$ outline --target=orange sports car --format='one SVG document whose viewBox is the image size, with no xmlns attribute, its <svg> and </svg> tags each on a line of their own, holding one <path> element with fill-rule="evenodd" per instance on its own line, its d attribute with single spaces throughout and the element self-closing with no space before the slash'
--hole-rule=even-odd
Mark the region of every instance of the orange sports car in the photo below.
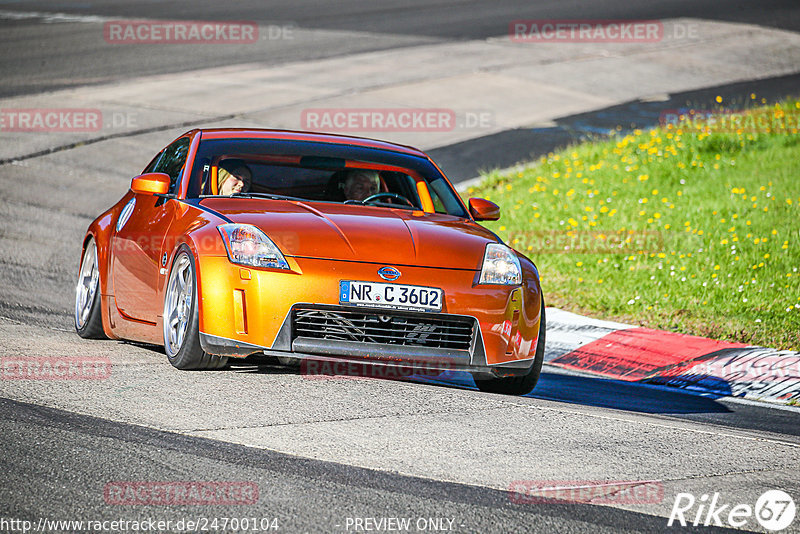
<svg viewBox="0 0 800 534">
<path fill-rule="evenodd" d="M 525 395 L 535 387 L 544 358 L 545 310 L 536 266 L 476 221 L 499 219 L 499 207 L 486 200 L 473 198 L 465 205 L 441 171 L 425 153 L 409 147 L 356 137 L 285 131 L 246 129 L 196 129 L 181 136 L 153 158 L 120 201 L 92 222 L 83 241 L 75 303 L 75 326 L 80 337 L 106 337 L 162 344 L 170 363 L 180 369 L 224 368 L 229 358 L 261 353 L 283 361 L 350 362 L 393 368 L 411 365 L 416 369 L 468 371 L 480 390 Z"/>
</svg>

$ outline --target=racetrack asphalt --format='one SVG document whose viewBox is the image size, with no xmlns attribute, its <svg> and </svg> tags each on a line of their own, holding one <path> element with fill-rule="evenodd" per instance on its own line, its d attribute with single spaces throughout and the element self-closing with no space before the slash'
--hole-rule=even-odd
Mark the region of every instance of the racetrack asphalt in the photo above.
<svg viewBox="0 0 800 534">
<path fill-rule="evenodd" d="M 0 437 L 7 484 L 0 485 L 0 516 L 32 519 L 87 519 L 188 516 L 279 517 L 282 532 L 354 531 L 346 528 L 346 519 L 355 517 L 453 517 L 456 532 L 585 532 L 663 531 L 677 493 L 720 494 L 726 502 L 754 504 L 764 490 L 780 489 L 800 500 L 800 410 L 643 387 L 547 368 L 535 393 L 518 399 L 476 392 L 469 379 L 458 375 L 446 381 L 312 380 L 266 361 L 241 362 L 222 372 L 186 373 L 173 369 L 159 348 L 114 341 L 82 341 L 71 331 L 72 286 L 77 268 L 79 243 L 88 222 L 122 195 L 149 157 L 186 128 L 158 126 L 221 114 L 188 113 L 179 104 L 138 108 L 139 126 L 153 126 L 82 146 L 86 138 L 1 133 L 5 158 L 53 146 L 73 147 L 0 165 L 0 357 L 108 357 L 112 375 L 107 380 L 63 381 L 0 380 Z M 42 17 L 26 18 L 24 24 L 0 16 L 3 39 L 28 35 L 1 52 L 3 109 L 21 102 L 53 102 L 55 93 L 40 92 L 75 87 L 83 95 L 110 95 L 148 73 L 164 74 L 238 62 L 253 69 L 231 70 L 231 76 L 282 68 L 290 94 L 293 71 L 309 60 L 329 61 L 330 68 L 314 85 L 328 89 L 343 82 L 334 75 L 349 58 L 378 63 L 400 50 L 409 57 L 439 50 L 483 50 L 488 56 L 503 49 L 491 39 L 504 32 L 509 18 L 574 17 L 562 1 L 527 8 L 505 3 L 463 5 L 451 24 L 436 24 L 453 6 L 443 2 L 424 9 L 381 3 L 381 8 L 354 2 L 352 9 L 365 11 L 360 25 L 348 8 L 329 14 L 322 5 L 273 5 L 275 12 L 237 3 L 229 18 L 254 19 L 265 24 L 293 22 L 303 39 L 245 53 L 236 50 L 169 49 L 160 55 L 99 44 L 96 30 L 101 22 L 48 22 Z M 699 2 L 689 12 L 681 2 L 653 2 L 624 12 L 612 2 L 593 3 L 580 17 L 690 17 L 709 21 L 718 39 L 703 45 L 713 54 L 724 56 L 736 47 L 731 42 L 751 39 L 790 53 L 783 58 L 742 57 L 735 74 L 707 70 L 664 83 L 675 84 L 661 101 L 664 107 L 685 101 L 706 102 L 724 90 L 734 99 L 752 91 L 773 100 L 793 91 L 800 62 L 792 53 L 800 9 L 792 2 L 751 3 L 739 10 L 721 10 L 716 2 Z M 653 90 L 603 100 L 582 99 L 578 108 L 545 116 L 536 131 L 530 123 L 471 136 L 450 144 L 432 138 L 422 143 L 448 171 L 469 179 L 478 167 L 506 166 L 547 148 L 554 133 L 568 141 L 592 129 L 627 120 L 648 125 L 654 114 L 641 99 Z M 109 481 L 254 481 L 259 487 L 259 504 L 245 507 L 110 506 L 103 500 L 103 489 Z M 513 504 L 507 490 L 514 481 L 662 481 L 663 499 L 643 504 L 596 501 L 593 504 Z M 79 13 L 81 16 L 213 19 L 225 16 L 211 1 L 180 12 L 178 3 L 3 3 L 3 11 Z M 565 74 L 575 60 L 540 68 L 565 69 L 560 78 L 576 96 L 588 90 Z M 219 120 L 222 124 L 262 124 L 281 115 L 239 116 Z M 362 86 L 331 97 L 358 103 Z M 681 64 L 681 51 L 663 51 L 663 64 Z M 472 155 L 457 172 L 447 168 Z M 176 86 L 192 76 L 170 78 Z M 506 146 L 510 156 L 493 159 Z M 623 89 L 610 86 L 607 96 Z"/>
<path fill-rule="evenodd" d="M 410 520 L 411 531 L 420 531 L 432 521 L 456 532 L 661 532 L 681 529 L 665 527 L 664 519 L 628 510 L 577 503 L 550 503 L 537 505 L 511 502 L 506 491 L 366 469 L 263 450 L 133 426 L 34 405 L 0 399 L 0 441 L 4 448 L 5 483 L 0 490 L 0 516 L 20 518 L 36 525 L 41 520 L 143 521 L 152 517 L 158 521 L 207 520 L 211 523 L 216 518 L 252 519 L 253 523 L 276 519 L 280 532 L 354 532 L 356 518 L 404 518 Z M 140 506 L 107 504 L 102 491 L 109 482 L 175 479 L 245 481 L 258 486 L 258 504 L 226 505 Z M 29 473 L 50 473 L 46 480 L 31 481 Z M 711 528 L 712 533 L 734 529 Z"/>
</svg>

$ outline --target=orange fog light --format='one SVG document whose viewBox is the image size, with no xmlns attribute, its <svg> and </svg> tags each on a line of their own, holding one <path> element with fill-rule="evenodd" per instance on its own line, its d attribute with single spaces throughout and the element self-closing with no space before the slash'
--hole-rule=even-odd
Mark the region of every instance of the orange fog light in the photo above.
<svg viewBox="0 0 800 534">
<path fill-rule="evenodd" d="M 247 331 L 245 296 L 245 291 L 241 289 L 234 289 L 233 295 L 234 305 L 234 316 L 236 332 L 240 334 L 246 334 Z"/>
</svg>

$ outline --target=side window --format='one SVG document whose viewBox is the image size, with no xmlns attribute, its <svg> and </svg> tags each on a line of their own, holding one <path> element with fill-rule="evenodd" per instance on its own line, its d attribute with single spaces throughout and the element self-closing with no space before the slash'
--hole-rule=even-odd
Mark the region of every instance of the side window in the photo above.
<svg viewBox="0 0 800 534">
<path fill-rule="evenodd" d="M 427 184 L 437 213 L 448 214 L 448 213 L 463 217 L 464 211 L 459 205 L 457 201 L 450 191 L 449 187 L 443 179 L 437 178 Z"/>
<path fill-rule="evenodd" d="M 185 163 L 190 144 L 190 137 L 184 137 L 179 139 L 165 149 L 161 157 L 151 172 L 159 172 L 167 174 L 171 180 L 169 193 L 175 193 L 177 184 Z"/>
<path fill-rule="evenodd" d="M 147 166 L 142 172 L 142 174 L 144 174 L 154 172 L 154 169 L 163 154 L 163 150 L 162 152 L 158 153 Z"/>
</svg>

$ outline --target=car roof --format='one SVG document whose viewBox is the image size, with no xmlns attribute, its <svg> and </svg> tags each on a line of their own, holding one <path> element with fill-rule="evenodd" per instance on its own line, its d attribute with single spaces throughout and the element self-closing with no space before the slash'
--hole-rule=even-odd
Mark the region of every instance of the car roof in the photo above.
<svg viewBox="0 0 800 534">
<path fill-rule="evenodd" d="M 379 140 L 354 136 L 314 132 L 270 129 L 238 128 L 210 128 L 194 130 L 201 133 L 203 139 L 275 139 L 339 144 L 389 150 L 428 159 L 426 154 L 418 149 L 411 147 Z"/>
</svg>

